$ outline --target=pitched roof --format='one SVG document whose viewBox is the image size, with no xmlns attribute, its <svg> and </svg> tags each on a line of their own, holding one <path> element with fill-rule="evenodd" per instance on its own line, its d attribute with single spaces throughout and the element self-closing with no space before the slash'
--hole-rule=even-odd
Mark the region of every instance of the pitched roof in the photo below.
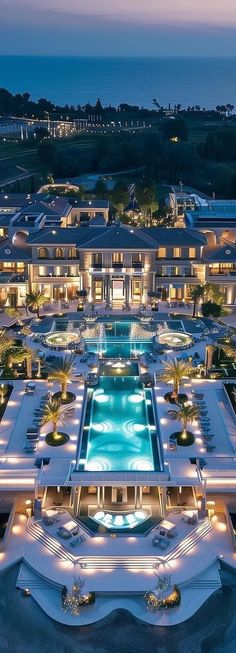
<svg viewBox="0 0 236 653">
<path fill-rule="evenodd" d="M 9 239 L 4 239 L 4 240 L 0 242 L 0 260 L 3 261 L 14 261 L 18 262 L 23 261 L 27 261 L 31 260 L 31 252 L 30 248 L 24 247 L 26 248 L 15 247 Z"/>
<path fill-rule="evenodd" d="M 204 261 L 209 262 L 215 262 L 219 263 L 224 262 L 236 262 L 236 245 L 232 244 L 225 244 L 227 245 L 212 247 L 205 247 L 203 251 L 203 257 Z"/>
<path fill-rule="evenodd" d="M 207 240 L 203 234 L 198 232 L 191 229 L 179 228 L 166 228 L 150 227 L 146 227 L 141 230 L 146 233 L 154 239 L 158 244 L 163 245 L 183 246 L 202 245 L 206 244 Z"/>
</svg>

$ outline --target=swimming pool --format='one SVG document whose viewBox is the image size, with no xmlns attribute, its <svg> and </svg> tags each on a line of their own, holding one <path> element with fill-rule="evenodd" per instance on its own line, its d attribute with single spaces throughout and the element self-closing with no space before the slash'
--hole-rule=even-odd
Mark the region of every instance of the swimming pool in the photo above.
<svg viewBox="0 0 236 653">
<path fill-rule="evenodd" d="M 90 351 L 96 353 L 103 358 L 136 358 L 147 352 L 152 351 L 153 347 L 152 339 L 155 333 L 156 329 L 155 325 L 142 325 L 138 320 L 111 320 L 109 321 L 104 319 L 97 323 L 97 331 L 96 338 L 90 337 L 84 331 L 84 338 Z"/>
<path fill-rule="evenodd" d="M 88 394 L 79 463 L 79 469 L 86 471 L 155 471 L 161 469 L 161 465 L 158 438 L 152 400 L 152 392 L 148 389 L 144 389 L 137 376 L 133 376 L 102 376 L 97 389 L 89 389 Z"/>
</svg>

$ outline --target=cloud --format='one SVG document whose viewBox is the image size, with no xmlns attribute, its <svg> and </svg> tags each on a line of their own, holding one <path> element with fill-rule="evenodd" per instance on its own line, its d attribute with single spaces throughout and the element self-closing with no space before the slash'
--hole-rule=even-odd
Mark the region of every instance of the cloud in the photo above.
<svg viewBox="0 0 236 653">
<path fill-rule="evenodd" d="M 65 16 L 72 19 L 85 17 L 89 18 L 100 17 L 104 20 L 126 22 L 130 24 L 157 25 L 167 24 L 186 25 L 199 25 L 236 26 L 236 5 L 235 0 L 201 0 L 167 0 L 163 3 L 159 0 L 137 0 L 65 0 L 29 0 L 0 0 L 0 8 L 4 6 L 6 11 L 12 13 L 12 20 L 19 18 L 24 14 L 26 22 L 34 16 L 40 16 L 46 18 L 53 16 L 55 21 Z"/>
</svg>

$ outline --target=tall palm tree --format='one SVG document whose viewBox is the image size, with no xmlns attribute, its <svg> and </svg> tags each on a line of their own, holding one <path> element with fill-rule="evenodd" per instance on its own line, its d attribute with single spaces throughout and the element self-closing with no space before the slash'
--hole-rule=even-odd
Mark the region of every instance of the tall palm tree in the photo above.
<svg viewBox="0 0 236 653">
<path fill-rule="evenodd" d="M 7 385 L 3 383 L 1 383 L 0 386 L 0 404 L 3 404 L 4 402 L 4 398 L 8 391 L 8 385 Z"/>
<path fill-rule="evenodd" d="M 39 351 L 37 350 L 32 349 L 31 347 L 26 346 L 23 348 L 25 355 L 27 378 L 32 378 L 33 370 L 33 362 L 37 362 L 38 366 L 37 374 L 38 378 L 40 376 Z"/>
<path fill-rule="evenodd" d="M 59 358 L 55 363 L 49 372 L 48 379 L 55 381 L 59 383 L 61 387 L 61 400 L 64 401 L 67 399 L 67 388 L 74 370 L 75 358 L 74 356 L 68 356 L 64 358 Z"/>
<path fill-rule="evenodd" d="M 28 308 L 32 311 L 36 311 L 38 319 L 40 316 L 40 308 L 45 302 L 45 298 L 43 294 L 38 290 L 30 292 L 26 296 L 26 304 Z"/>
<path fill-rule="evenodd" d="M 61 437 L 57 430 L 58 429 L 58 425 L 60 422 L 63 426 L 64 422 L 61 413 L 61 405 L 60 400 L 54 399 L 50 399 L 45 406 L 43 410 L 42 419 L 42 425 L 46 425 L 50 423 L 52 424 L 52 435 L 54 439 L 60 439 Z"/>
<path fill-rule="evenodd" d="M 193 318 L 195 318 L 197 313 L 197 310 L 200 299 L 204 297 L 204 295 L 205 289 L 203 285 L 195 285 L 191 292 L 191 298 L 193 302 Z"/>
<path fill-rule="evenodd" d="M 188 436 L 187 433 L 187 426 L 190 422 L 191 425 L 199 416 L 199 410 L 197 406 L 193 406 L 188 404 L 182 404 L 179 409 L 178 411 L 174 410 L 167 411 L 171 418 L 172 417 L 182 422 L 183 430 L 182 428 L 181 439 L 186 440 Z"/>
<path fill-rule="evenodd" d="M 161 381 L 166 383 L 173 382 L 173 390 L 172 395 L 175 400 L 177 400 L 181 383 L 184 378 L 189 378 L 193 372 L 193 368 L 190 364 L 183 361 L 179 361 L 175 360 L 170 360 L 164 363 L 164 370 L 159 377 Z"/>
<path fill-rule="evenodd" d="M 0 358 L 2 357 L 3 353 L 7 353 L 6 352 L 13 344 L 13 339 L 7 331 L 3 329 L 4 330 L 0 330 Z"/>
</svg>

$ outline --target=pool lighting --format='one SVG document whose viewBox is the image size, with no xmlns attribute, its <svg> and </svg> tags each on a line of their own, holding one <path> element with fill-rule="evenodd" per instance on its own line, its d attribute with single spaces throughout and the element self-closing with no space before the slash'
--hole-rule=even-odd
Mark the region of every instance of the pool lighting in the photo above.
<svg viewBox="0 0 236 653">
<path fill-rule="evenodd" d="M 109 396 L 105 394 L 100 394 L 98 395 L 97 395 L 93 398 L 99 403 L 104 403 L 104 404 L 109 402 Z"/>
<path fill-rule="evenodd" d="M 137 393 L 138 394 L 132 394 L 128 397 L 128 401 L 131 403 L 141 403 L 139 402 L 143 401 L 143 397 L 142 395 Z"/>
</svg>

